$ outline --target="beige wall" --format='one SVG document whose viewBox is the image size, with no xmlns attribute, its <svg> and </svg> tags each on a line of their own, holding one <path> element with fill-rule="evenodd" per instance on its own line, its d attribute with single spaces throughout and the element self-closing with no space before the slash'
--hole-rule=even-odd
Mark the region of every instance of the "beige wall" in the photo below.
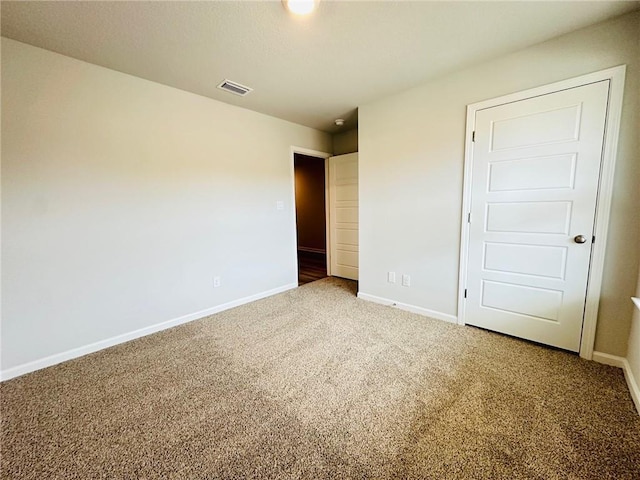
<svg viewBox="0 0 640 480">
<path fill-rule="evenodd" d="M 325 163 L 324 159 L 295 154 L 295 185 L 297 236 L 298 248 L 326 251 L 326 224 L 325 201 Z"/>
<path fill-rule="evenodd" d="M 290 149 L 292 145 L 323 151 L 331 150 L 331 138 L 328 134 L 73 59 L 6 39 L 2 42 L 2 372 L 48 357 L 274 289 L 297 285 L 295 262 L 295 219 Z M 213 289 L 213 276 L 221 276 L 221 287 Z M 284 202 L 284 210 L 277 210 L 278 201 Z"/>
<path fill-rule="evenodd" d="M 602 352 L 625 356 L 632 311 L 629 299 L 635 289 L 640 251 L 640 216 L 636 213 L 640 202 L 639 121 L 638 116 L 640 83 L 640 11 L 611 21 L 574 32 L 512 54 L 433 80 L 420 87 L 359 107 L 360 188 L 360 292 L 446 314 L 456 316 L 466 105 L 622 64 L 628 65 L 607 253 L 595 349 Z M 412 286 L 408 288 L 386 283 L 386 271 L 411 274 Z"/>
<path fill-rule="evenodd" d="M 358 152 L 358 128 L 347 131 L 339 133 L 335 133 L 332 138 L 333 140 L 333 155 L 339 155 Z"/>
</svg>

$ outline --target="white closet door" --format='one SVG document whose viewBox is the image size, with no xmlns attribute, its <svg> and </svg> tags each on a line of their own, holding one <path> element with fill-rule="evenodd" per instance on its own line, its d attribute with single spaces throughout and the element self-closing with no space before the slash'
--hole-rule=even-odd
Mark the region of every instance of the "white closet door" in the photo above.
<svg viewBox="0 0 640 480">
<path fill-rule="evenodd" d="M 473 146 L 472 195 L 465 323 L 577 352 L 580 346 L 598 188 L 609 87 L 609 80 L 481 110 L 476 113 L 475 140 Z"/>
</svg>

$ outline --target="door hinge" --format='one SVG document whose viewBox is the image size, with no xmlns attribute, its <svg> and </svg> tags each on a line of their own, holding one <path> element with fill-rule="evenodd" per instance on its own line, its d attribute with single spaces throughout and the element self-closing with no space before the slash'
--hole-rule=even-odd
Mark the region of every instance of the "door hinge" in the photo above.
<svg viewBox="0 0 640 480">
<path fill-rule="evenodd" d="M 592 243 L 595 243 L 596 239 L 595 235 L 593 236 L 592 237 Z"/>
<path fill-rule="evenodd" d="M 472 142 L 475 142 L 475 131 L 473 131 L 472 134 Z"/>
<path fill-rule="evenodd" d="M 471 223 L 471 213 L 468 213 L 468 223 Z"/>
<path fill-rule="evenodd" d="M 467 294 L 468 292 L 466 288 L 464 291 L 464 297 L 466 300 L 467 296 Z"/>
</svg>

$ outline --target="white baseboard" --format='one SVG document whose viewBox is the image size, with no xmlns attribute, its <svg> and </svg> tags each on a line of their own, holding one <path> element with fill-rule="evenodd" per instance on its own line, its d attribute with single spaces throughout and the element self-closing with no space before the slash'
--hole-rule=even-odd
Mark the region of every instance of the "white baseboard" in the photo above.
<svg viewBox="0 0 640 480">
<path fill-rule="evenodd" d="M 103 340 L 46 357 L 4 370 L 0 371 L 0 381 L 4 381 L 76 358 L 164 330 L 199 319 L 248 303 L 296 288 L 298 284 L 292 283 L 253 295 L 245 297 L 213 307 L 176 318 Z"/>
<path fill-rule="evenodd" d="M 388 306 L 392 306 L 403 310 L 440 320 L 452 323 L 457 323 L 457 318 L 456 316 L 419 307 L 372 295 L 361 292 L 358 292 L 357 296 L 364 300 Z"/>
<path fill-rule="evenodd" d="M 600 352 L 594 351 L 592 359 L 596 362 L 611 366 L 622 368 L 624 373 L 625 378 L 633 401 L 639 414 L 640 414 L 640 385 L 634 376 L 629 363 L 626 358 L 612 355 Z"/>
<path fill-rule="evenodd" d="M 592 360 L 597 362 L 603 364 L 620 368 L 624 368 L 625 361 L 627 360 L 623 357 L 617 356 L 605 353 L 594 351 L 593 353 Z"/>
<path fill-rule="evenodd" d="M 301 247 L 297 247 L 298 252 L 299 251 L 313 253 L 325 254 L 327 250 L 309 247 L 305 247 L 299 246 Z"/>
</svg>

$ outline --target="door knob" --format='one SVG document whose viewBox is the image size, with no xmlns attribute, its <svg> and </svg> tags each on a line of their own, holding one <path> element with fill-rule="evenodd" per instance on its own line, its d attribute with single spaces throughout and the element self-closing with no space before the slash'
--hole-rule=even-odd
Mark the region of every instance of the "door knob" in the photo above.
<svg viewBox="0 0 640 480">
<path fill-rule="evenodd" d="M 578 235 L 574 237 L 574 239 L 575 243 L 582 244 L 586 242 L 586 237 L 582 235 Z"/>
</svg>

